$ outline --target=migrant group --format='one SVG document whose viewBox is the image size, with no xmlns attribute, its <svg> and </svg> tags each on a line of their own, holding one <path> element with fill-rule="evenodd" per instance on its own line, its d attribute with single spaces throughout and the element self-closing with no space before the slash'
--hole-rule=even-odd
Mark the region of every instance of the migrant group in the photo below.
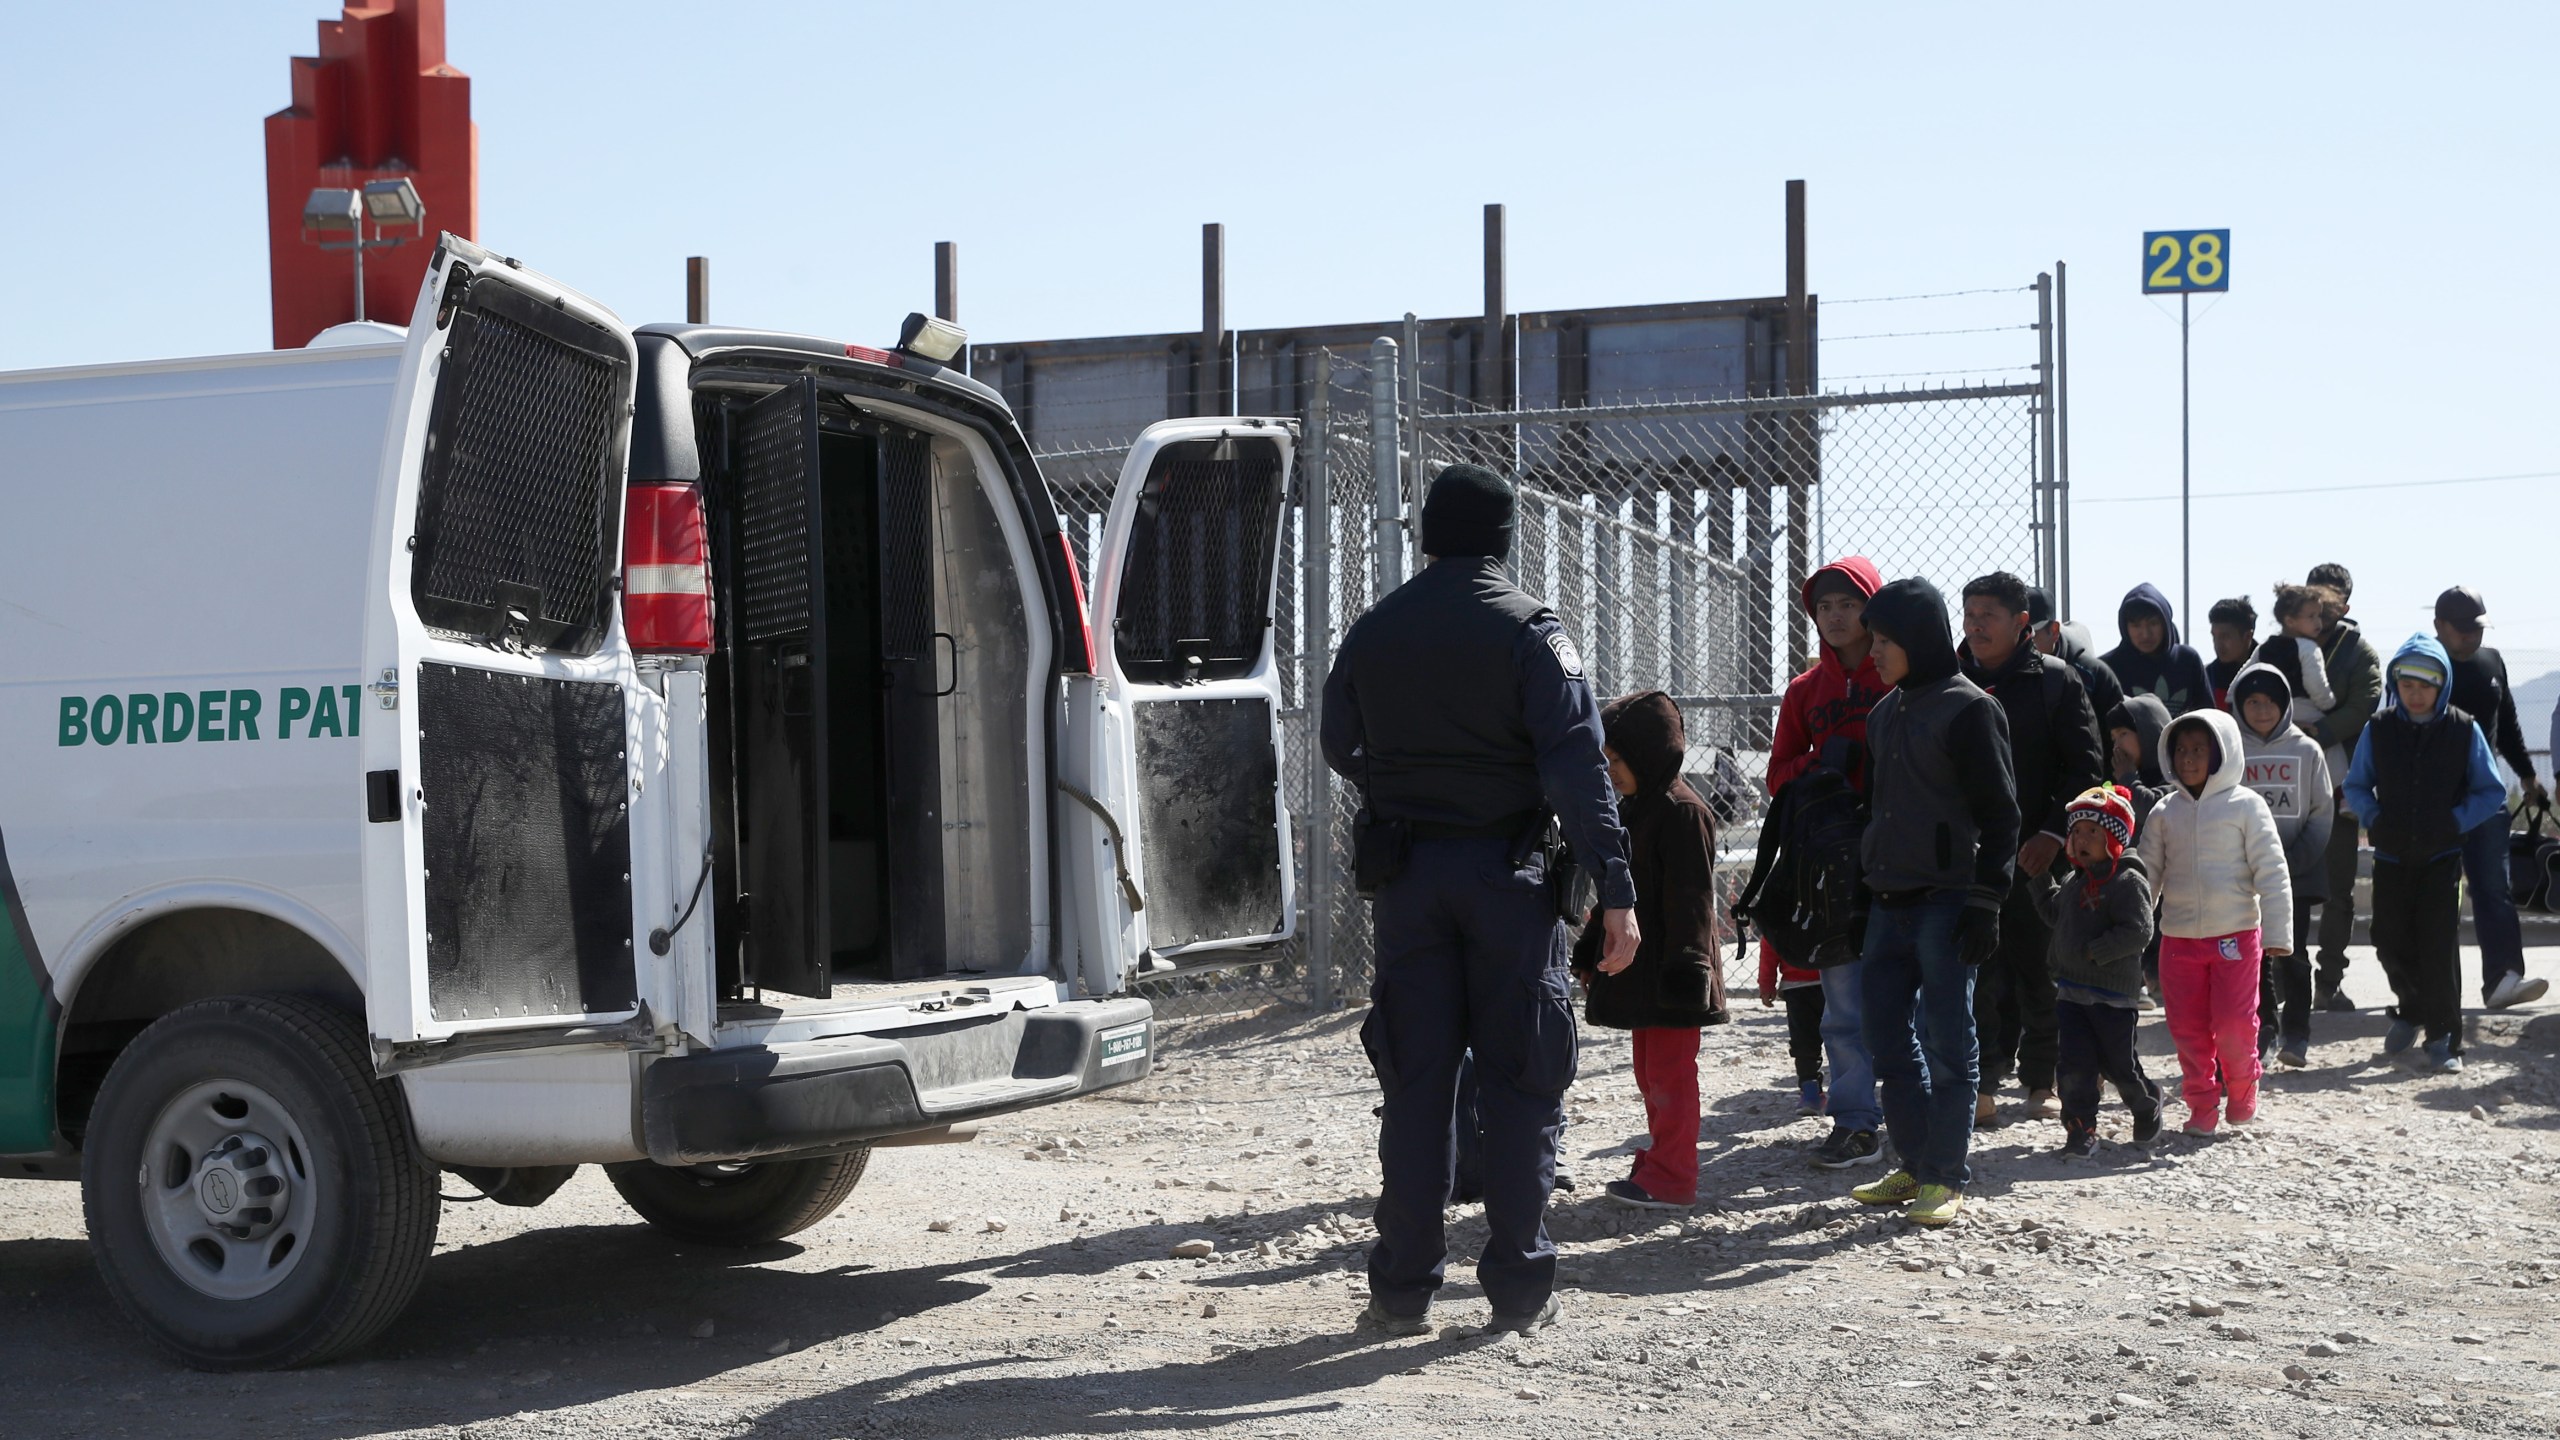
<svg viewBox="0 0 2560 1440">
<path fill-rule="evenodd" d="M 2138 1017 L 2160 1011 L 2175 1046 L 2184 1135 L 2260 1124 L 2262 1073 L 2307 1065 L 2314 1013 L 2358 1008 L 2343 989 L 2362 834 L 2372 850 L 2371 937 L 2392 992 L 2383 1052 L 2434 1074 L 2463 1067 L 2457 907 L 2467 875 L 2489 1007 L 2538 1000 L 2549 982 L 2526 977 L 2508 870 L 2507 761 L 2529 802 L 2545 802 L 2479 594 L 2458 586 L 2438 598 L 2434 626 L 2382 657 L 2351 620 L 2352 576 L 2335 563 L 2273 590 L 2273 633 L 2261 641 L 2251 599 L 2218 601 L 2211 609 L 2212 660 L 2183 641 L 2167 597 L 2142 584 L 2117 609 L 2120 643 L 2105 653 L 2020 577 L 1996 572 L 1965 584 L 1955 625 L 1939 590 L 1848 556 L 1815 571 L 1801 590 L 1822 652 L 1787 688 L 1774 730 L 1760 859 L 1736 910 L 1760 924 L 1759 1001 L 1784 1006 L 1801 1112 L 1832 1121 L 1811 1163 L 1830 1170 L 1899 1161 L 1853 1196 L 1938 1227 L 1961 1214 L 1973 1130 L 1998 1122 L 2001 1089 L 2015 1079 L 2029 1117 L 2060 1120 L 2065 1154 L 2096 1150 L 2103 1089 L 2130 1110 L 2130 1142 L 2149 1145 L 2169 1122 L 2167 1086 L 2147 1073 L 2134 1043 Z M 1633 1030 L 1651 1141 L 1608 1197 L 1633 1207 L 1682 1208 L 1697 1199 L 1697 1027 L 1727 1018 L 1720 984 L 1701 996 L 1664 980 L 1697 949 L 1646 944 L 1634 967 L 1603 973 L 1595 933 L 1576 952 L 1591 1023 Z M 1658 789 L 1692 815 L 1706 810 L 1676 777 L 1680 721 L 1666 696 L 1616 702 L 1603 713 L 1614 782 L 1633 813 Z M 1694 912 L 1698 899 L 1665 892 L 1712 884 L 1712 855 L 1663 854 L 1659 843 L 1633 846 L 1639 893 Z M 1711 826 L 1655 826 L 1680 849 L 1713 846 Z"/>
</svg>

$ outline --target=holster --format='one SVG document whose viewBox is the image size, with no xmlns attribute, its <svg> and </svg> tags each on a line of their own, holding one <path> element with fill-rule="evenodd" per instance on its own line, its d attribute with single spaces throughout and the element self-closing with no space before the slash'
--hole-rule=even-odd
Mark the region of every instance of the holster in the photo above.
<svg viewBox="0 0 2560 1440">
<path fill-rule="evenodd" d="M 1559 918 L 1570 925 L 1579 926 L 1587 919 L 1598 900 L 1597 884 L 1585 869 L 1577 863 L 1556 819 L 1549 816 L 1538 839 L 1544 853 L 1545 872 L 1553 892 Z"/>
<path fill-rule="evenodd" d="M 1364 809 L 1357 815 L 1354 842 L 1354 876 L 1356 892 L 1364 899 L 1373 899 L 1381 888 L 1401 875 L 1409 862 L 1412 840 L 1411 822 L 1400 819 L 1380 819 Z"/>
</svg>

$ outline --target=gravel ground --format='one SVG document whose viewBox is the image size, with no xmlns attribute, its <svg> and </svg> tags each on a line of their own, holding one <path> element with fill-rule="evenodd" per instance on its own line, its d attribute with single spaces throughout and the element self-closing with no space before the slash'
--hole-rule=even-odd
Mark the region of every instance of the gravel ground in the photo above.
<svg viewBox="0 0 2560 1440">
<path fill-rule="evenodd" d="M 1436 1335 L 1392 1341 L 1354 1330 L 1375 1177 L 1370 1084 L 1351 1016 L 1258 1018 L 1175 1027 L 1150 1081 L 997 1124 L 974 1146 L 883 1151 L 843 1212 L 792 1242 L 731 1254 L 674 1244 L 637 1223 L 592 1169 L 538 1211 L 452 1202 L 418 1303 L 366 1356 L 313 1372 L 202 1376 L 161 1363 L 124 1327 L 90 1268 L 74 1186 L 0 1185 L 0 1356 L 11 1436 L 1094 1436 L 1218 1430 L 1260 1438 L 1439 1433 L 1581 1436 L 1607 1425 L 1704 1425 L 1769 1435 L 2036 1435 L 2087 1425 L 2144 1436 L 2554 1434 L 2560 1411 L 2560 1005 L 2474 1017 L 2470 1070 L 2425 1080 L 2378 1062 L 2379 1015 L 2318 1016 L 2312 1069 L 2270 1078 L 2263 1129 L 2061 1160 L 2058 1124 L 2014 1120 L 1976 1138 L 1974 1205 L 1954 1230 L 1928 1234 L 1847 1199 L 1850 1182 L 1803 1163 L 1822 1122 L 1796 1118 L 1776 1011 L 1707 1033 L 1703 1205 L 1689 1217 L 1631 1216 L 1596 1199 L 1641 1127 L 1624 1035 L 1590 1034 L 1566 1143 L 1577 1191 L 1557 1197 L 1567 1320 L 1539 1337 L 1486 1339 L 1471 1267 L 1454 1263 Z M 2141 1031 L 2155 1077 L 2176 1072 L 2156 1016 Z M 1463 1210 L 1453 1250 L 1472 1257 L 1483 1226 Z M 2348 984 L 2363 999 L 2382 994 L 2368 958 Z M 2533 972 L 2560 974 L 2560 950 L 2536 950 Z"/>
</svg>

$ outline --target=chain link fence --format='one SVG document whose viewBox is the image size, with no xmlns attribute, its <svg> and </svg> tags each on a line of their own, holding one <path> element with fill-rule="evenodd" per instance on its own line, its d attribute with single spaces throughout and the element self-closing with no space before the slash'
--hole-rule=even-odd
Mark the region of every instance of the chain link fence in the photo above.
<svg viewBox="0 0 2560 1440">
<path fill-rule="evenodd" d="M 1422 562 L 1411 525 L 1429 478 L 1449 462 L 1474 461 L 1516 478 L 1521 502 L 1512 567 L 1516 580 L 1562 616 L 1602 697 L 1661 690 L 1675 697 L 1689 720 L 1689 781 L 1722 818 L 1720 879 L 1729 900 L 1756 849 L 1771 731 L 1785 679 L 1814 661 L 1818 645 L 1797 594 L 1804 576 L 1832 557 L 1862 553 L 1888 577 L 1924 575 L 1952 599 L 1967 578 L 2001 569 L 2061 589 L 2067 510 L 2057 472 L 2050 357 L 2013 380 L 1732 398 L 1618 394 L 1605 403 L 1499 411 L 1425 384 L 1389 339 L 1359 355 L 1322 351 L 1306 357 L 1295 480 L 1283 526 L 1274 619 L 1283 688 L 1284 783 L 1296 853 L 1299 933 L 1290 943 L 1143 980 L 1139 987 L 1168 1018 L 1224 1013 L 1278 1003 L 1320 1010 L 1366 1003 L 1373 964 L 1368 905 L 1353 892 L 1349 860 L 1357 791 L 1325 770 L 1315 731 L 1326 658 L 1351 621 Z M 1040 462 L 1087 571 L 1132 432 L 1040 453 Z M 1725 949 L 1728 991 L 1740 997 L 1757 986 L 1756 958 Z"/>
</svg>

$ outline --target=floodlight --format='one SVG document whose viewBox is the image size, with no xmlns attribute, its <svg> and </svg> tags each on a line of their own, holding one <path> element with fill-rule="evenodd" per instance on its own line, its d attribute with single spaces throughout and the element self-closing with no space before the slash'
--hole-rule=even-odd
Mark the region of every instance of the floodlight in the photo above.
<svg viewBox="0 0 2560 1440">
<path fill-rule="evenodd" d="M 897 349 L 946 366 L 965 349 L 967 341 L 966 331 L 955 323 L 918 312 L 909 314 L 902 327 Z"/>
<path fill-rule="evenodd" d="M 307 229 L 327 231 L 350 231 L 358 229 L 361 206 L 358 192 L 352 189 L 323 187 L 313 189 L 308 196 L 302 215 L 302 224 Z"/>
<path fill-rule="evenodd" d="M 368 182 L 362 187 L 363 203 L 367 214 L 376 226 L 415 226 L 423 222 L 424 206 L 411 180 L 406 177 Z"/>
</svg>

